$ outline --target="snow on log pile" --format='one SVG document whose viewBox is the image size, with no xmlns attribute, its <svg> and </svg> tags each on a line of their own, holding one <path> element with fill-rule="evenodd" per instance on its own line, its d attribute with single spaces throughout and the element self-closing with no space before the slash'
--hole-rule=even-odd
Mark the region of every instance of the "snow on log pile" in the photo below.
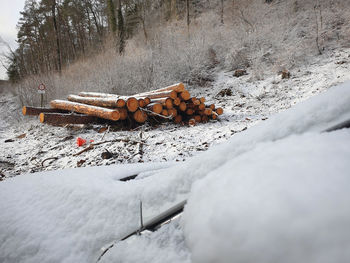
<svg viewBox="0 0 350 263">
<path fill-rule="evenodd" d="M 77 124 L 98 123 L 111 121 L 121 123 L 126 126 L 130 127 L 147 122 L 153 124 L 165 121 L 172 121 L 178 124 L 187 124 L 191 126 L 197 123 L 207 123 L 210 119 L 215 120 L 224 112 L 222 108 L 218 108 L 213 104 L 209 105 L 205 105 L 206 98 L 191 97 L 189 92 L 185 87 L 183 83 L 179 83 L 167 87 L 143 93 L 136 94 L 132 96 L 124 96 L 95 92 L 81 92 L 77 95 L 69 95 L 67 100 L 54 100 L 50 102 L 51 108 L 39 108 L 24 106 L 22 110 L 23 115 L 39 115 L 40 122 L 54 125 Z"/>
</svg>

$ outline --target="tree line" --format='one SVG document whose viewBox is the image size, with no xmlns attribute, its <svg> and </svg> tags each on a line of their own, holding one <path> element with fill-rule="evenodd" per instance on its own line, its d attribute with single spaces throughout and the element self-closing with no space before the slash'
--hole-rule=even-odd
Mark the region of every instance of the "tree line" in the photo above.
<svg viewBox="0 0 350 263">
<path fill-rule="evenodd" d="M 7 57 L 8 61 L 7 73 L 10 81 L 16 82 L 29 75 L 50 72 L 61 72 L 62 68 L 73 63 L 80 58 L 90 56 L 104 48 L 104 44 L 107 39 L 111 39 L 120 55 L 124 52 L 126 40 L 131 37 L 139 28 L 147 41 L 149 36 L 148 29 L 152 23 L 182 18 L 187 19 L 187 27 L 190 23 L 190 8 L 196 11 L 193 15 L 211 1 L 207 0 L 79 0 L 26 0 L 18 25 L 18 33 L 17 38 L 18 48 L 11 51 Z"/>
</svg>

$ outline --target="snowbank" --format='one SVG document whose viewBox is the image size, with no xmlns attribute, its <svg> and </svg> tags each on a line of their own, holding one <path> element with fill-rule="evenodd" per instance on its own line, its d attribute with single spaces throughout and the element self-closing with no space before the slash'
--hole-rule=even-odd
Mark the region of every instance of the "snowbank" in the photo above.
<svg viewBox="0 0 350 263">
<path fill-rule="evenodd" d="M 166 163 L 150 163 L 148 164 L 114 165 L 107 167 L 97 167 L 46 172 L 34 174 L 29 174 L 6 180 L 0 184 L 0 210 L 2 214 L 0 218 L 0 262 L 93 262 L 97 258 L 101 247 L 115 238 L 117 233 L 124 234 L 134 227 L 139 225 L 139 200 L 138 193 L 133 190 L 130 183 L 122 183 L 117 179 L 144 171 L 164 168 L 170 165 Z"/>
<path fill-rule="evenodd" d="M 259 263 L 281 262 L 285 263 L 306 262 L 314 263 L 349 262 L 350 258 L 350 189 L 350 133 L 348 129 L 330 133 L 317 134 L 311 133 L 298 136 L 291 136 L 285 139 L 273 142 L 260 143 L 254 149 L 231 160 L 221 167 L 211 172 L 194 186 L 184 215 L 185 235 L 192 253 L 192 262 L 236 262 Z"/>
</svg>

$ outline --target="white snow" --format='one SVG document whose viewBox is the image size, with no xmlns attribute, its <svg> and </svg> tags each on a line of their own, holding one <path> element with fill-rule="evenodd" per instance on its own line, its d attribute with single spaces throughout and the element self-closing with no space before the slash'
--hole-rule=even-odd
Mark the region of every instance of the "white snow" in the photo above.
<svg viewBox="0 0 350 263">
<path fill-rule="evenodd" d="M 348 129 L 329 133 L 308 133 L 301 135 L 293 135 L 281 140 L 259 143 L 251 150 L 229 161 L 221 167 L 212 171 L 202 180 L 196 182 L 192 190 L 184 215 L 185 236 L 192 254 L 192 262 L 234 262 L 259 263 L 281 262 L 285 263 L 306 262 L 314 263 L 349 262 L 350 258 L 350 171 L 350 131 Z"/>
<path fill-rule="evenodd" d="M 274 116 L 243 132 L 236 134 L 227 142 L 198 155 L 183 163 L 118 165 L 100 168 L 73 169 L 29 174 L 7 179 L 0 184 L 0 262 L 94 262 L 100 254 L 99 249 L 106 244 L 121 237 L 139 225 L 139 200 L 143 201 L 145 221 L 171 205 L 189 196 L 189 202 L 185 209 L 182 225 L 176 221 L 162 228 L 157 232 L 120 242 L 105 255 L 104 262 L 255 262 L 328 262 L 348 262 L 350 258 L 344 248 L 349 246 L 349 183 L 350 135 L 348 130 L 319 134 L 323 130 L 350 117 L 350 81 Z M 119 178 L 142 171 L 162 169 L 157 172 L 146 172 L 136 180 L 120 183 Z"/>
<path fill-rule="evenodd" d="M 240 78 L 233 77 L 231 72 L 217 72 L 215 81 L 210 87 L 191 89 L 192 95 L 208 97 L 208 102 L 224 107 L 225 112 L 220 121 L 196 126 L 192 128 L 164 125 L 152 130 L 143 127 L 139 130 L 99 133 L 90 128 L 53 127 L 40 124 L 36 118 L 19 117 L 18 98 L 10 94 L 3 94 L 0 103 L 0 168 L 6 177 L 20 175 L 0 182 L 0 262 L 94 262 L 100 254 L 100 247 L 121 237 L 139 225 L 139 200 L 143 201 L 146 220 L 179 201 L 189 197 L 183 218 L 164 226 L 160 230 L 120 242 L 104 256 L 103 262 L 281 262 L 349 262 L 349 215 L 349 149 L 349 130 L 321 133 L 324 129 L 350 118 L 350 81 L 328 90 L 329 87 L 349 79 L 349 49 L 335 51 L 329 50 L 299 71 L 291 71 L 292 79 L 281 80 L 279 76 L 269 76 L 259 81 L 252 81 L 251 74 Z M 144 155 L 138 154 L 139 145 L 112 142 L 104 144 L 78 156 L 72 155 L 81 150 L 75 143 L 77 136 L 97 141 L 119 139 L 140 140 L 140 130 L 144 133 Z M 109 166 L 62 170 L 29 174 L 31 172 L 76 167 L 79 161 L 84 161 L 83 166 L 105 165 Z M 227 97 L 216 97 L 217 93 L 224 88 L 230 88 L 234 95 Z M 115 154 L 113 159 L 103 160 L 100 153 L 106 149 Z M 136 180 L 120 183 L 119 178 L 139 173 Z M 52 157 L 58 158 L 42 165 L 42 161 Z M 149 162 L 142 164 L 121 164 L 131 162 Z M 18 122 L 14 129 L 9 123 Z M 323 94 L 304 101 L 318 93 Z M 6 144 L 5 139 L 14 139 Z M 340 60 L 346 63 L 337 64 Z"/>
<path fill-rule="evenodd" d="M 207 98 L 207 104 L 213 103 L 225 109 L 218 122 L 210 122 L 206 124 L 200 124 L 190 128 L 166 123 L 156 128 L 143 126 L 133 131 L 112 131 L 106 134 L 96 132 L 100 127 L 93 126 L 55 127 L 39 123 L 38 118 L 26 116 L 22 118 L 16 116 L 14 125 L 1 129 L 1 125 L 7 125 L 12 118 L 14 113 L 21 114 L 17 97 L 4 95 L 0 102 L 0 170 L 7 178 L 29 172 L 33 173 L 46 170 L 53 170 L 71 167 L 86 166 L 106 165 L 143 162 L 184 161 L 216 145 L 227 141 L 231 136 L 264 120 L 275 114 L 291 107 L 300 102 L 325 91 L 330 87 L 349 79 L 350 65 L 349 61 L 350 49 L 326 50 L 323 55 L 315 57 L 312 62 L 291 70 L 291 78 L 282 80 L 278 74 L 267 75 L 264 79 L 256 80 L 252 77 L 255 73 L 248 68 L 248 74 L 239 78 L 234 77 L 232 72 L 226 72 L 218 69 L 214 74 L 214 81 L 203 87 L 189 87 L 190 92 L 195 96 Z M 82 149 L 76 146 L 77 137 L 95 141 L 121 139 L 140 140 L 140 131 L 142 131 L 145 142 L 143 146 L 144 155 L 138 154 L 139 148 L 138 144 L 119 142 L 111 142 L 97 146 L 93 149 L 78 156 L 73 155 Z M 216 95 L 224 88 L 232 90 L 232 96 L 221 97 Z M 101 159 L 101 153 L 106 150 L 113 154 L 113 159 Z M 42 165 L 42 161 L 54 157 L 58 158 L 48 160 Z M 14 139 L 6 144 L 5 139 Z M 19 136 L 25 134 L 25 137 Z"/>
</svg>

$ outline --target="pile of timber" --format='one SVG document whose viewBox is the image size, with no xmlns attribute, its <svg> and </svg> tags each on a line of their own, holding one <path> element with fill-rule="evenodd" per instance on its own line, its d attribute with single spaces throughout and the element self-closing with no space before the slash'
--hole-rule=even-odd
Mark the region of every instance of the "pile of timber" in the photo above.
<svg viewBox="0 0 350 263">
<path fill-rule="evenodd" d="M 130 124 L 142 124 L 147 121 L 151 122 L 172 121 L 179 124 L 185 124 L 194 125 L 197 123 L 204 123 L 210 120 L 216 120 L 219 115 L 223 114 L 223 109 L 212 104 L 206 106 L 204 97 L 199 98 L 191 96 L 182 82 L 171 86 L 151 91 L 130 96 L 121 96 L 114 94 L 110 94 L 95 92 L 81 92 L 77 95 L 69 95 L 67 100 L 54 100 L 50 102 L 51 108 L 39 108 L 24 106 L 22 110 L 23 115 L 39 115 L 40 122 L 54 125 L 77 124 L 99 123 L 110 122 L 127 122 Z"/>
</svg>

